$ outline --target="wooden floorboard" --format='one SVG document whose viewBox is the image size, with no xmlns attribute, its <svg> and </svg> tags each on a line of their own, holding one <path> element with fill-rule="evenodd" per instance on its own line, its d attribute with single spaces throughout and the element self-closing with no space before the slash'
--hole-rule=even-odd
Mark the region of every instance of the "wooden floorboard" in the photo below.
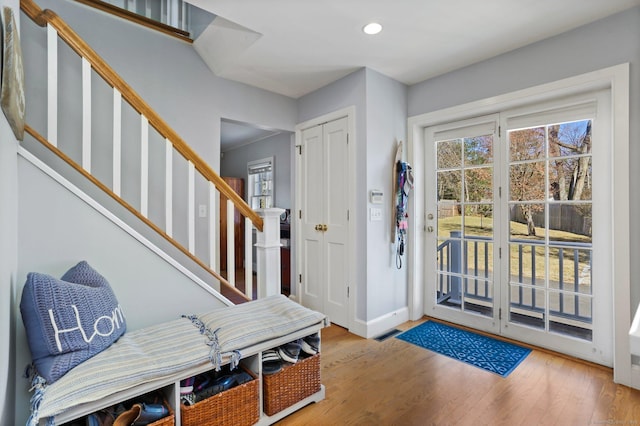
<svg viewBox="0 0 640 426">
<path fill-rule="evenodd" d="M 505 379 L 499 376 L 408 343 L 393 337 L 381 342 L 356 336 L 337 326 L 333 325 L 322 330 L 321 379 L 326 388 L 326 400 L 310 405 L 280 421 L 278 425 L 549 425 L 640 425 L 640 391 L 613 383 L 611 369 L 606 368 L 545 351 L 536 349 Z M 399 329 L 406 330 L 423 321 L 404 323 Z"/>
</svg>

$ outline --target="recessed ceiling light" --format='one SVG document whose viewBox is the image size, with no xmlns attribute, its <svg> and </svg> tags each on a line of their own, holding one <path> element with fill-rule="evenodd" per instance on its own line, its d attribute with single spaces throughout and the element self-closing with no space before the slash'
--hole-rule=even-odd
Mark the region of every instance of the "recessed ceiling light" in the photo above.
<svg viewBox="0 0 640 426">
<path fill-rule="evenodd" d="M 363 27 L 363 32 L 370 35 L 374 35 L 379 33 L 382 29 L 382 25 L 378 23 L 374 22 L 372 22 Z"/>
</svg>

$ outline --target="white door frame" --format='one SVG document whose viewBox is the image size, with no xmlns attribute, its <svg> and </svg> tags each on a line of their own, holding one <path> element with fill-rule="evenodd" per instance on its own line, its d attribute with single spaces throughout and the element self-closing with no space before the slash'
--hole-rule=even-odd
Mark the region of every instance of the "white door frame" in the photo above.
<svg viewBox="0 0 640 426">
<path fill-rule="evenodd" d="M 424 207 L 425 200 L 423 184 L 424 180 L 424 157 L 425 153 L 424 128 L 446 122 L 467 119 L 529 104 L 600 89 L 610 89 L 613 115 L 611 119 L 613 147 L 612 158 L 613 168 L 612 179 L 613 187 L 611 211 L 613 220 L 611 237 L 612 255 L 612 268 L 614 327 L 614 382 L 640 388 L 640 369 L 632 369 L 629 337 L 628 333 L 631 322 L 630 265 L 629 249 L 630 245 L 629 226 L 630 222 L 629 189 L 629 64 L 625 63 L 596 71 L 494 97 L 411 117 L 408 121 L 408 159 L 414 166 L 415 196 L 409 206 L 416 223 L 409 227 L 408 249 L 410 266 L 409 281 L 409 306 L 411 319 L 418 319 L 425 313 L 424 286 L 425 274 L 423 266 L 424 250 L 423 232 L 425 228 Z"/>
<path fill-rule="evenodd" d="M 300 203 L 302 199 L 299 181 L 300 165 L 300 157 L 296 155 L 297 148 L 302 142 L 302 130 L 347 116 L 348 124 L 348 151 L 349 161 L 347 185 L 348 191 L 349 229 L 347 239 L 348 249 L 347 272 L 349 287 L 348 314 L 348 329 L 353 329 L 355 325 L 356 302 L 358 297 L 356 274 L 356 234 L 357 220 L 355 199 L 356 179 L 356 144 L 357 139 L 355 130 L 356 114 L 355 106 L 350 106 L 300 123 L 295 126 L 295 170 L 294 174 L 295 190 L 295 201 L 291 219 L 295 220 L 301 207 Z M 301 265 L 300 250 L 295 250 L 294 273 L 296 292 L 296 300 L 300 303 L 302 292 L 301 284 L 298 278 L 299 274 L 302 269 Z M 302 247 L 301 236 L 297 231 L 296 236 L 296 247 Z"/>
</svg>

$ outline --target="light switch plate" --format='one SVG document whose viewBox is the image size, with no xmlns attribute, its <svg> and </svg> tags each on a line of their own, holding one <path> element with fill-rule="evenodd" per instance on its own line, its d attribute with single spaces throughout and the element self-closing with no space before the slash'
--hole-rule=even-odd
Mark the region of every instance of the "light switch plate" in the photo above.
<svg viewBox="0 0 640 426">
<path fill-rule="evenodd" d="M 382 210 L 383 209 L 371 207 L 373 208 L 370 208 L 370 221 L 382 221 Z"/>
</svg>

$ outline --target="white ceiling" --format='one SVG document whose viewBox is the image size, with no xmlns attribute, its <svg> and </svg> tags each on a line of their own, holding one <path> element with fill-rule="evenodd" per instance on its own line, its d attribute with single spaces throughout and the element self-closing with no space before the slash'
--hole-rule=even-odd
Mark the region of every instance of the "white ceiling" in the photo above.
<svg viewBox="0 0 640 426">
<path fill-rule="evenodd" d="M 224 119 L 221 122 L 220 149 L 222 153 L 246 145 L 263 140 L 283 132 L 279 130 L 266 128 L 257 126 L 253 124 Z"/>
<path fill-rule="evenodd" d="M 187 0 L 193 4 L 218 16 L 193 44 L 216 75 L 295 98 L 316 90 L 362 67 L 367 67 L 409 85 L 483 60 L 549 37 L 640 4 L 640 0 L 268 0 Z M 379 35 L 367 36 L 360 29 L 372 20 L 383 24 L 383 31 Z"/>
</svg>

